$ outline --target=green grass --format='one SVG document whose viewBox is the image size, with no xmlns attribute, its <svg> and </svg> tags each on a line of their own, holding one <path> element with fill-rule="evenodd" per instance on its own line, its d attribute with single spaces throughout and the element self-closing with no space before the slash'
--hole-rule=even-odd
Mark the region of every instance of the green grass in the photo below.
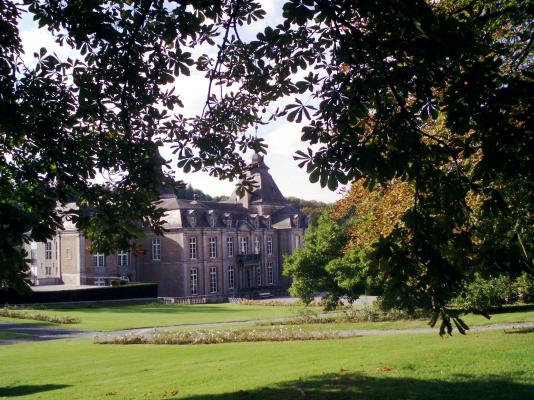
<svg viewBox="0 0 534 400">
<path fill-rule="evenodd" d="M 297 325 L 303 329 L 310 331 L 337 330 L 378 330 L 399 329 L 422 328 L 428 328 L 428 320 L 401 320 L 399 321 L 371 322 L 341 323 L 307 324 Z M 469 315 L 462 317 L 470 326 L 475 326 L 514 323 L 529 322 L 534 322 L 534 311 L 519 311 L 515 312 L 510 312 L 492 315 L 490 320 L 478 315 Z M 257 325 L 254 323 L 243 323 L 217 327 L 217 329 L 241 329 L 245 328 L 264 329 L 270 329 L 270 325 Z M 177 328 L 170 331 L 190 330 L 190 328 Z"/>
<path fill-rule="evenodd" d="M 379 330 L 398 329 L 421 328 L 428 328 L 428 320 L 403 320 L 399 321 L 371 322 L 345 323 L 313 324 L 299 325 L 306 330 L 360 330 Z M 523 311 L 519 312 L 512 312 L 492 315 L 490 320 L 478 315 L 467 315 L 462 318 L 470 327 L 485 325 L 504 324 L 510 323 L 534 322 L 534 311 Z"/>
<path fill-rule="evenodd" d="M 57 316 L 68 316 L 79 318 L 82 322 L 63 326 L 69 329 L 74 329 L 104 331 L 157 326 L 166 326 L 184 324 L 201 324 L 206 323 L 268 319 L 293 316 L 301 306 L 271 306 L 228 304 L 180 305 L 166 305 L 158 303 L 117 303 L 113 304 L 95 305 L 90 307 L 54 306 L 32 309 L 28 307 L 25 311 Z M 0 321 L 18 322 L 23 321 L 19 319 L 2 318 Z"/>
<path fill-rule="evenodd" d="M 23 399 L 186 399 L 191 400 L 300 399 L 304 390 L 306 399 L 318 400 L 375 399 L 528 399 L 534 392 L 534 333 L 508 334 L 497 332 L 470 333 L 466 336 L 455 335 L 444 339 L 435 334 L 362 337 L 342 340 L 270 343 L 271 342 L 189 346 L 141 345 L 95 345 L 86 340 L 67 340 L 17 344 L 0 348 L 0 397 Z"/>
<path fill-rule="evenodd" d="M 32 337 L 32 335 L 28 334 L 14 332 L 8 331 L 4 331 L 0 330 L 0 340 L 9 340 Z"/>
<path fill-rule="evenodd" d="M 166 305 L 158 303 L 141 303 L 137 302 L 125 303 L 113 303 L 95 304 L 88 306 L 71 305 L 57 306 L 47 306 L 43 308 L 29 308 L 24 311 L 55 316 L 69 316 L 81 319 L 79 324 L 59 325 L 54 326 L 71 329 L 107 331 L 123 329 L 173 325 L 215 323 L 236 321 L 265 320 L 276 318 L 295 316 L 302 306 L 276 306 L 225 304 L 187 305 Z M 411 320 L 406 321 L 346 323 L 302 325 L 303 329 L 312 330 L 384 329 L 399 329 L 427 327 L 427 320 Z M 465 316 L 465 320 L 470 326 L 502 323 L 534 321 L 534 311 L 519 311 L 493 314 L 490 321 L 481 316 L 471 315 Z M 48 324 L 44 322 L 0 317 L 0 322 L 33 323 Z M 237 327 L 249 327 L 255 325 L 251 323 L 243 323 Z M 319 307 L 313 310 L 321 310 Z"/>
</svg>

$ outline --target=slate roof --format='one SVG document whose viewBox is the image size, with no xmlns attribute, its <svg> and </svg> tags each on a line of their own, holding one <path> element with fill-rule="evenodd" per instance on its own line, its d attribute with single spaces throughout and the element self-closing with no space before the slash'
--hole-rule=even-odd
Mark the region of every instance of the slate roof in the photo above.
<svg viewBox="0 0 534 400">
<path fill-rule="evenodd" d="M 251 161 L 249 174 L 253 177 L 257 187 L 250 193 L 248 193 L 250 204 L 260 204 L 265 203 L 270 204 L 281 205 L 287 203 L 284 197 L 272 177 L 268 171 L 269 169 L 265 163 L 263 157 L 257 154 L 254 154 Z M 227 201 L 224 202 L 231 203 L 241 202 L 242 201 L 237 195 L 235 190 Z"/>
</svg>

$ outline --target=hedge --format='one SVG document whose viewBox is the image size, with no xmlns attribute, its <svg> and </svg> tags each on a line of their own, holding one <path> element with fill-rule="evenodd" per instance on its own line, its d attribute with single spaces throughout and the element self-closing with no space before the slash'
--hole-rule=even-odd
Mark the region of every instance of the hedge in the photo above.
<svg viewBox="0 0 534 400">
<path fill-rule="evenodd" d="M 105 287 L 98 287 L 86 289 L 77 289 L 56 291 L 38 292 L 34 291 L 29 294 L 22 295 L 11 289 L 0 289 L 0 304 L 21 304 L 44 303 L 69 302 L 108 300 L 135 299 L 136 298 L 157 298 L 158 294 L 158 285 L 154 283 L 131 283 L 125 285 Z"/>
</svg>

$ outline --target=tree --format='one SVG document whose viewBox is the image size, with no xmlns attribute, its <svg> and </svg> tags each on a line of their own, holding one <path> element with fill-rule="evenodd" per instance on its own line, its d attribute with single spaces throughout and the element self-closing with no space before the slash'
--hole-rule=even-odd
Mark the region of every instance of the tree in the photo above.
<svg viewBox="0 0 534 400">
<path fill-rule="evenodd" d="M 213 100 L 216 109 L 224 109 L 226 104 L 247 103 L 255 124 L 285 116 L 289 121 L 308 122 L 302 130 L 302 140 L 316 147 L 296 152 L 296 158 L 310 175 L 310 180 L 334 190 L 341 183 L 362 180 L 368 189 L 395 179 L 408 183 L 414 189 L 411 205 L 403 217 L 404 224 L 380 239 L 375 251 L 383 269 L 397 285 L 395 289 L 400 307 L 417 303 L 444 317 L 448 331 L 452 328 L 448 303 L 466 275 L 478 270 L 487 274 L 497 270 L 513 273 L 533 268 L 532 241 L 522 236 L 532 230 L 533 198 L 530 182 L 532 178 L 534 138 L 532 127 L 533 58 L 532 3 L 526 0 L 452 1 L 395 0 L 376 2 L 359 1 L 289 0 L 284 7 L 284 22 L 276 27 L 268 27 L 248 45 L 236 40 L 227 46 L 216 68 L 227 85 L 240 85 L 236 92 Z M 283 109 L 262 113 L 276 100 L 287 95 L 295 95 L 295 101 Z M 508 237 L 505 246 L 493 246 L 502 237 Z M 525 195 L 515 201 L 512 195 L 517 190 Z M 236 123 L 246 122 L 236 113 Z M 469 205 L 475 198 L 476 208 Z"/>
<path fill-rule="evenodd" d="M 299 297 L 305 302 L 309 302 L 317 292 L 327 292 L 324 300 L 327 308 L 334 308 L 343 297 L 353 302 L 363 293 L 380 293 L 385 303 L 391 302 L 390 294 L 394 296 L 393 301 L 397 300 L 398 291 L 390 289 L 395 284 L 381 268 L 381 260 L 375 257 L 374 250 L 382 238 L 404 224 L 402 220 L 405 210 L 410 207 L 413 190 L 407 183 L 397 181 L 370 191 L 363 186 L 363 181 L 354 184 L 343 198 L 323 212 L 316 227 L 311 228 L 305 235 L 303 247 L 284 260 L 284 272 L 293 278 L 291 293 Z"/>
<path fill-rule="evenodd" d="M 0 6 L 0 196 L 0 287 L 12 286 L 24 290 L 27 267 L 26 253 L 22 245 L 30 240 L 41 241 L 48 240 L 68 217 L 92 240 L 92 250 L 107 253 L 130 247 L 132 239 L 143 235 L 146 229 L 162 232 L 162 211 L 155 202 L 162 187 L 177 184 L 165 169 L 169 164 L 158 155 L 157 147 L 165 142 L 177 143 L 181 167 L 187 172 L 192 168 L 206 167 L 214 176 L 238 179 L 245 177 L 245 163 L 237 152 L 249 147 L 262 151 L 261 140 L 245 137 L 240 126 L 215 127 L 217 133 L 200 135 L 192 133 L 185 118 L 174 110 L 182 105 L 179 96 L 170 85 L 178 75 L 188 75 L 195 62 L 187 50 L 206 43 L 214 44 L 218 36 L 261 17 L 264 13 L 255 2 L 247 0 L 169 2 L 158 0 L 118 1 L 58 1 L 25 0 L 18 3 L 2 0 Z M 22 48 L 18 27 L 21 13 L 30 12 L 35 21 L 54 35 L 58 43 L 78 49 L 80 59 L 61 60 L 43 48 L 35 57 L 35 65 L 25 65 L 21 58 Z M 194 148 L 202 163 L 190 159 Z M 105 183 L 95 180 L 97 174 L 103 175 Z"/>
<path fill-rule="evenodd" d="M 321 214 L 328 208 L 329 204 L 320 201 L 310 200 L 306 200 L 291 196 L 287 197 L 287 201 L 295 206 L 303 213 L 311 216 L 311 223 L 315 225 L 318 221 Z"/>
<path fill-rule="evenodd" d="M 79 49 L 84 59 L 64 63 L 43 52 L 34 70 L 21 64 L 16 22 L 20 12 L 10 2 L 2 1 L 1 68 L 0 129 L 3 155 L 2 167 L 2 271 L 19 271 L 23 256 L 19 248 L 24 240 L 49 236 L 61 219 L 54 206 L 76 197 L 78 205 L 92 208 L 94 213 L 68 212 L 105 251 L 142 232 L 138 222 L 157 230 L 159 214 L 153 202 L 162 161 L 154 157 L 154 142 L 172 141 L 184 172 L 205 168 L 217 177 L 242 179 L 246 168 L 238 152 L 248 148 L 264 152 L 262 141 L 243 134 L 251 127 L 279 118 L 308 123 L 302 130 L 302 140 L 314 146 L 298 151 L 295 158 L 309 171 L 311 181 L 334 190 L 339 184 L 362 180 L 368 189 L 398 179 L 413 188 L 411 207 L 403 215 L 404 224 L 380 239 L 375 251 L 385 272 L 397 283 L 398 299 L 421 304 L 442 315 L 451 327 L 447 303 L 468 272 L 517 271 L 532 269 L 532 174 L 534 141 L 532 130 L 532 3 L 527 0 L 460 0 L 456 1 L 394 0 L 377 2 L 338 0 L 288 0 L 284 7 L 284 22 L 277 27 L 268 27 L 248 44 L 240 38 L 238 27 L 264 16 L 257 3 L 249 0 L 170 2 L 144 0 L 121 2 L 52 2 L 27 0 L 29 11 L 61 41 Z M 204 111 L 196 118 L 187 119 L 171 110 L 180 104 L 178 96 L 164 87 L 179 74 L 187 74 L 194 61 L 185 48 L 213 41 L 220 34 L 218 57 L 201 56 L 196 62 L 197 69 L 205 71 L 211 82 Z M 120 175 L 113 190 L 88 182 L 96 170 Z M 282 109 L 276 109 L 276 101 L 291 94 L 296 100 Z M 492 246 L 501 237 L 507 238 L 505 246 Z M 64 157 L 64 148 L 77 156 Z"/>
</svg>

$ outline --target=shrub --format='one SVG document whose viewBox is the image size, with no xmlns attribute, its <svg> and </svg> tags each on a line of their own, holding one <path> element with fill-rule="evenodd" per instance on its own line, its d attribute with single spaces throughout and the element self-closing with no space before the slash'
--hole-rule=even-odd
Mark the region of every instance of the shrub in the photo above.
<svg viewBox="0 0 534 400">
<path fill-rule="evenodd" d="M 455 303 L 457 307 L 466 312 L 486 312 L 495 307 L 499 307 L 508 302 L 513 301 L 514 295 L 513 287 L 510 283 L 510 279 L 506 276 L 500 276 L 486 279 L 475 273 L 474 279 L 466 284 L 455 299 Z"/>
<path fill-rule="evenodd" d="M 524 273 L 517 278 L 516 279 L 514 285 L 518 295 L 518 300 L 524 303 L 534 302 L 534 276 L 526 273 Z"/>
<path fill-rule="evenodd" d="M 380 304 L 378 302 L 371 305 L 365 305 L 360 308 L 349 307 L 341 308 L 338 312 L 327 313 L 306 309 L 298 311 L 299 316 L 271 321 L 259 321 L 255 325 L 292 325 L 315 324 L 341 323 L 374 322 L 408 320 L 428 318 L 429 314 L 422 311 L 418 311 L 411 313 L 397 309 L 384 310 L 380 308 Z"/>
</svg>

